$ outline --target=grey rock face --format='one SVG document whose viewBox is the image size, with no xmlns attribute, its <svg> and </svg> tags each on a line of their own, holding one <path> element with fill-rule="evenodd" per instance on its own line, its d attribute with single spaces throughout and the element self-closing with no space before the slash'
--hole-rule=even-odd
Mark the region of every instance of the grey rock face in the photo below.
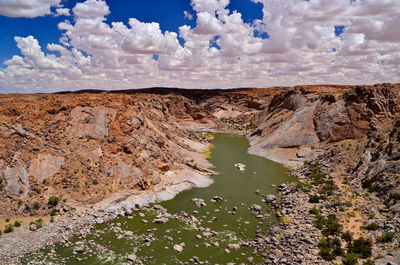
<svg viewBox="0 0 400 265">
<path fill-rule="evenodd" d="M 3 166 L 0 161 L 0 170 L 2 167 L 3 169 L 0 173 L 5 182 L 5 192 L 8 197 L 16 199 L 21 195 L 26 194 L 29 186 L 29 181 L 27 172 L 25 168 L 19 159 L 16 159 L 14 163 L 3 168 Z M 22 193 L 19 192 L 22 191 Z"/>
<path fill-rule="evenodd" d="M 54 175 L 60 168 L 63 165 L 65 161 L 66 160 L 62 157 L 55 156 L 48 154 L 40 154 L 37 158 L 32 160 L 30 165 L 28 169 L 28 173 L 29 177 L 31 175 L 35 177 L 38 181 L 42 181 Z"/>
<path fill-rule="evenodd" d="M 96 107 L 92 108 L 88 107 L 77 107 L 71 111 L 71 115 L 72 117 L 71 126 L 69 130 L 71 135 L 76 138 L 83 138 L 87 137 L 98 140 L 103 139 L 108 135 L 109 131 L 109 125 L 115 118 L 116 112 L 115 110 L 103 107 Z"/>
</svg>

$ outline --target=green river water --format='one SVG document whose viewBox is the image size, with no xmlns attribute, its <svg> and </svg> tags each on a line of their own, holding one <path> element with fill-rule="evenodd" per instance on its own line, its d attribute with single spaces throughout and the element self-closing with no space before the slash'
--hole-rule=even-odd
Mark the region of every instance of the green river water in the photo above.
<svg viewBox="0 0 400 265">
<path fill-rule="evenodd" d="M 41 261 L 45 264 L 69 264 L 73 265 L 116 264 L 129 264 L 125 255 L 133 253 L 146 264 L 176 264 L 188 262 L 195 256 L 201 261 L 206 261 L 210 264 L 222 264 L 233 263 L 258 264 L 262 263 L 262 255 L 250 247 L 241 247 L 237 250 L 226 251 L 228 244 L 238 243 L 255 238 L 257 229 L 267 234 L 271 223 L 276 221 L 273 213 L 269 206 L 262 202 L 262 194 L 276 194 L 276 185 L 292 180 L 285 174 L 287 170 L 282 165 L 260 157 L 248 154 L 247 150 L 249 146 L 248 140 L 244 137 L 224 134 L 216 134 L 212 142 L 215 148 L 212 152 L 211 161 L 219 175 L 213 176 L 214 183 L 206 188 L 197 188 L 180 193 L 172 200 L 160 203 L 171 214 L 179 214 L 183 211 L 194 216 L 202 222 L 197 225 L 188 225 L 184 220 L 171 218 L 166 224 L 153 224 L 153 219 L 157 215 L 157 211 L 151 208 L 140 212 L 134 212 L 133 217 L 120 217 L 110 222 L 95 227 L 90 235 L 83 239 L 78 237 L 74 238 L 72 242 L 83 241 L 87 249 L 84 253 L 73 254 L 75 246 L 66 247 L 60 244 L 35 255 L 28 260 Z M 249 208 L 253 204 L 257 204 L 263 207 L 264 219 L 257 218 Z M 207 205 L 203 207 L 198 207 L 192 202 L 192 198 L 203 198 Z M 234 167 L 234 163 L 242 163 L 246 165 L 246 170 L 240 171 Z M 173 250 L 174 245 L 184 243 L 183 251 L 179 253 Z M 223 202 L 209 202 L 215 195 L 223 198 Z M 134 237 L 122 237 L 126 231 L 133 231 Z M 111 229 L 112 225 L 121 228 L 122 233 L 116 233 L 115 229 Z M 216 232 L 211 236 L 203 236 L 205 231 Z M 150 236 L 154 240 L 146 244 L 145 239 Z M 236 214 L 231 213 L 233 207 L 237 207 Z M 143 220 L 149 221 L 144 224 Z"/>
</svg>

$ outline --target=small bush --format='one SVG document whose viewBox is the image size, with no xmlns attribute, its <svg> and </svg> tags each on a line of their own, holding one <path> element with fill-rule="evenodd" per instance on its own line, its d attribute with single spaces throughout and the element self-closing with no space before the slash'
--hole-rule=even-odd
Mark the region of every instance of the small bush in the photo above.
<svg viewBox="0 0 400 265">
<path fill-rule="evenodd" d="M 339 238 L 328 238 L 322 237 L 319 242 L 318 246 L 320 251 L 319 254 L 324 260 L 330 261 L 334 260 L 337 256 L 341 256 L 343 254 L 343 250 L 341 246 L 341 242 Z"/>
<path fill-rule="evenodd" d="M 92 185 L 97 185 L 98 184 L 98 180 L 96 179 L 94 179 L 92 183 L 94 184 Z"/>
<path fill-rule="evenodd" d="M 36 201 L 33 203 L 33 204 L 32 208 L 36 210 L 39 210 L 40 208 L 40 203 Z"/>
<path fill-rule="evenodd" d="M 20 227 L 21 225 L 21 223 L 20 222 L 16 220 L 14 223 L 15 228 L 16 227 Z"/>
<path fill-rule="evenodd" d="M 348 245 L 348 252 L 351 253 L 358 254 L 359 256 L 360 257 L 364 259 L 371 257 L 372 253 L 372 242 L 370 239 L 366 239 L 363 237 L 358 238 L 360 239 L 353 240 L 353 242 L 352 243 Z"/>
<path fill-rule="evenodd" d="M 42 184 L 44 185 L 48 184 L 48 179 L 43 179 Z"/>
<path fill-rule="evenodd" d="M 13 231 L 13 225 L 11 224 L 9 224 L 5 226 L 4 233 L 9 233 Z"/>
<path fill-rule="evenodd" d="M 37 188 L 36 187 L 35 191 L 38 195 L 39 194 L 41 193 L 41 189 Z"/>
<path fill-rule="evenodd" d="M 19 194 L 22 194 L 23 192 L 23 190 L 21 188 L 19 191 Z"/>
<path fill-rule="evenodd" d="M 0 191 L 3 191 L 4 187 L 5 187 L 4 184 L 0 184 Z"/>
<path fill-rule="evenodd" d="M 6 217 L 5 222 L 9 222 L 10 220 L 11 219 L 7 218 Z"/>
<path fill-rule="evenodd" d="M 360 227 L 363 229 L 364 229 L 372 231 L 375 231 L 379 229 L 379 225 L 375 222 L 374 222 L 372 223 L 371 223 L 365 226 Z"/>
<path fill-rule="evenodd" d="M 341 261 L 343 261 L 343 265 L 357 265 L 358 263 L 358 255 L 357 255 L 353 253 L 347 253 L 344 255 L 344 259 Z"/>
<path fill-rule="evenodd" d="M 50 213 L 50 216 L 54 216 L 56 214 L 56 210 L 54 209 L 52 209 Z"/>
<path fill-rule="evenodd" d="M 353 234 L 349 231 L 347 231 L 341 235 L 341 238 L 347 242 L 348 243 L 350 243 L 353 239 Z"/>
<path fill-rule="evenodd" d="M 18 201 L 18 205 L 21 205 L 23 202 L 20 198 Z"/>
<path fill-rule="evenodd" d="M 336 217 L 336 215 L 332 214 L 330 215 L 329 215 L 325 223 L 325 227 L 322 231 L 322 234 L 326 236 L 331 235 L 339 235 L 341 227 Z"/>
<path fill-rule="evenodd" d="M 370 193 L 371 193 L 375 191 L 376 189 L 376 185 L 375 184 L 371 184 L 370 186 L 369 184 L 368 191 Z"/>
<path fill-rule="evenodd" d="M 0 237 L 2 234 L 2 230 L 0 228 Z"/>
<path fill-rule="evenodd" d="M 35 228 L 38 229 L 42 228 L 43 224 L 43 220 L 40 218 L 35 221 L 31 221 L 30 224 L 30 225 L 33 224 L 37 227 Z"/>
<path fill-rule="evenodd" d="M 333 180 L 329 180 L 325 182 L 323 186 L 320 190 L 319 193 L 322 194 L 327 194 L 325 195 L 329 196 L 333 195 L 333 191 L 337 188 L 336 187 L 334 183 Z"/>
<path fill-rule="evenodd" d="M 50 218 L 50 222 L 53 223 L 54 221 L 54 217 L 53 216 Z"/>
<path fill-rule="evenodd" d="M 320 210 L 315 208 L 314 206 L 312 209 L 310 209 L 309 213 L 312 214 L 316 215 L 319 214 L 320 214 Z"/>
<path fill-rule="evenodd" d="M 312 185 L 308 183 L 302 182 L 298 182 L 295 186 L 294 188 L 297 190 L 302 190 L 303 192 L 307 192 L 311 191 L 311 189 Z"/>
<path fill-rule="evenodd" d="M 312 203 L 318 203 L 320 198 L 319 196 L 315 195 L 311 195 L 309 198 L 309 202 Z"/>
<path fill-rule="evenodd" d="M 51 196 L 50 198 L 49 196 L 48 203 L 50 206 L 57 206 L 59 202 L 59 198 L 56 196 Z"/>
<path fill-rule="evenodd" d="M 392 242 L 395 236 L 395 232 L 387 232 L 385 233 L 384 233 L 380 236 L 377 238 L 377 242 L 382 243 Z"/>
<path fill-rule="evenodd" d="M 315 227 L 321 230 L 324 227 L 325 219 L 321 214 L 317 214 L 316 216 Z"/>
</svg>

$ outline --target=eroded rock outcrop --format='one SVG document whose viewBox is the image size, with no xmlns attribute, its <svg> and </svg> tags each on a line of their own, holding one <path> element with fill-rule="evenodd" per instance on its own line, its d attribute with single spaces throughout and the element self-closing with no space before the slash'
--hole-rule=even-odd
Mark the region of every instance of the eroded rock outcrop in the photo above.
<svg viewBox="0 0 400 265">
<path fill-rule="evenodd" d="M 4 180 L 5 186 L 4 191 L 7 197 L 11 198 L 16 199 L 24 195 L 28 192 L 29 186 L 29 181 L 27 172 L 25 167 L 22 161 L 18 158 L 17 154 L 16 157 L 10 163 L 6 164 L 2 161 L 0 161 L 0 177 Z"/>
<path fill-rule="evenodd" d="M 86 137 L 99 140 L 104 139 L 108 135 L 109 131 L 109 123 L 115 119 L 116 111 L 112 109 L 103 107 L 96 107 L 92 108 L 88 107 L 77 107 L 72 110 L 71 115 L 71 125 L 70 132 L 73 137 L 80 138 L 86 138 Z"/>
<path fill-rule="evenodd" d="M 32 160 L 28 169 L 28 176 L 33 176 L 37 181 L 41 182 L 46 179 L 47 179 L 57 173 L 57 172 L 65 162 L 65 161 L 64 157 L 54 156 L 50 154 L 46 154 L 42 153 L 44 154 L 39 154 L 38 157 Z"/>
</svg>

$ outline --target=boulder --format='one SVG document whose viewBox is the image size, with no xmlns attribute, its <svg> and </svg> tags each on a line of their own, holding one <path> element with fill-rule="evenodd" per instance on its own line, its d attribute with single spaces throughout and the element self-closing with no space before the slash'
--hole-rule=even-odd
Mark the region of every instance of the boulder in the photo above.
<svg viewBox="0 0 400 265">
<path fill-rule="evenodd" d="M 177 252 L 179 252 L 179 253 L 183 251 L 183 247 L 181 245 L 175 244 L 177 245 L 174 245 L 173 249 Z"/>
<path fill-rule="evenodd" d="M 169 218 L 163 217 L 161 218 L 157 218 L 153 220 L 153 223 L 162 224 L 164 224 L 168 222 L 169 220 Z"/>
<path fill-rule="evenodd" d="M 276 196 L 274 195 L 266 195 L 264 199 L 265 202 L 268 203 L 274 203 L 272 202 L 276 201 Z"/>
<path fill-rule="evenodd" d="M 131 262 L 135 262 L 137 260 L 137 256 L 134 254 L 131 254 L 127 255 L 127 260 Z"/>
<path fill-rule="evenodd" d="M 228 244 L 228 248 L 231 249 L 237 250 L 240 249 L 240 245 L 238 244 Z"/>
</svg>

